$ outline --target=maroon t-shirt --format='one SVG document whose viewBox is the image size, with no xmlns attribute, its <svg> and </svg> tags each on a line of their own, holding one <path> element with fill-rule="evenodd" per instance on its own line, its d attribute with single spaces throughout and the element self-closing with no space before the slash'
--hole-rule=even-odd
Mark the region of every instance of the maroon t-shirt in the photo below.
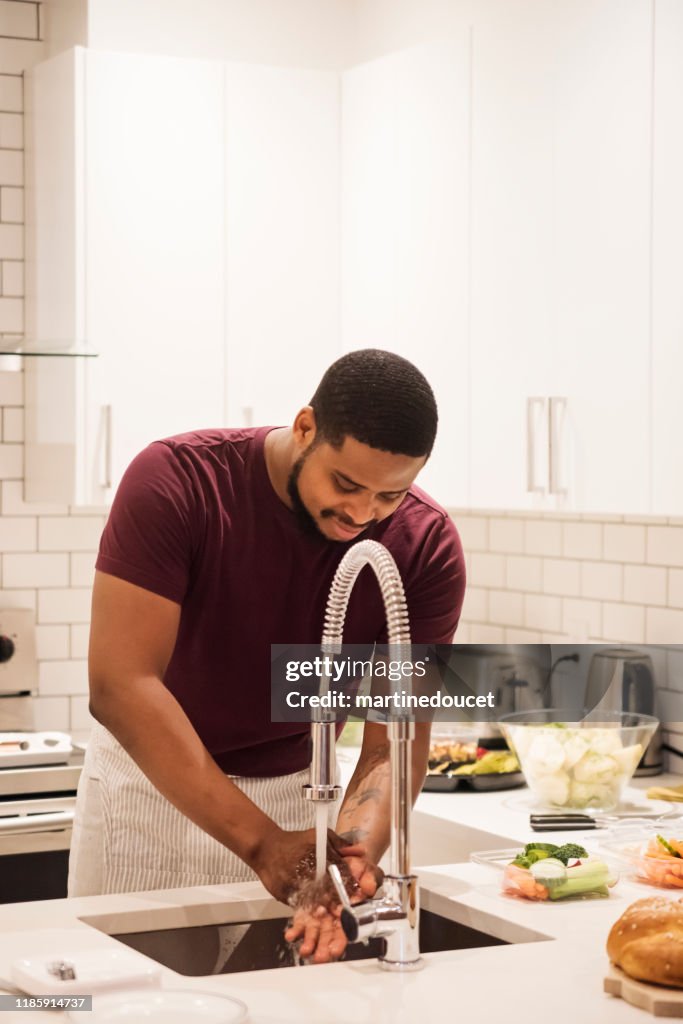
<svg viewBox="0 0 683 1024">
<path fill-rule="evenodd" d="M 164 679 L 221 769 L 235 775 L 272 776 L 299 771 L 310 763 L 310 729 L 306 724 L 270 722 L 270 643 L 318 643 L 321 639 L 326 602 L 334 572 L 350 544 L 307 535 L 273 489 L 265 463 L 264 440 L 271 427 L 193 432 L 154 442 L 133 460 L 120 483 L 101 541 L 96 568 L 176 602 L 182 606 L 177 642 Z M 407 599 L 412 640 L 417 643 L 451 643 L 459 618 L 465 587 L 464 557 L 456 528 L 444 510 L 414 485 L 395 512 L 361 535 L 381 542 L 390 550 L 400 570 Z M 346 644 L 386 641 L 384 608 L 374 574 L 368 566 L 361 571 L 348 606 L 344 634 Z"/>
</svg>

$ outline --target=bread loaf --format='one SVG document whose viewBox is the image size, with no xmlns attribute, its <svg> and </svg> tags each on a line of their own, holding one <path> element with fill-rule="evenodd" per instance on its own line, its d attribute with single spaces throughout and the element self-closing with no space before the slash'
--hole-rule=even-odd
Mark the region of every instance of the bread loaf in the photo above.
<svg viewBox="0 0 683 1024">
<path fill-rule="evenodd" d="M 683 988 L 683 899 L 671 900 L 661 897 L 652 897 L 639 900 L 630 906 L 612 927 L 607 942 L 607 951 L 610 959 L 628 975 L 638 980 L 676 987 Z"/>
</svg>

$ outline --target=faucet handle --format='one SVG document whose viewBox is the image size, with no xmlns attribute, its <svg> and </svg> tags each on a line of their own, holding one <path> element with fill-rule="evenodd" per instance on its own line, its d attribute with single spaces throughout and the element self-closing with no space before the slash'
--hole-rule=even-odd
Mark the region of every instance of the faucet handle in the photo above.
<svg viewBox="0 0 683 1024">
<path fill-rule="evenodd" d="M 338 866 L 335 864 L 329 864 L 328 870 L 338 896 L 341 904 L 344 909 L 353 912 L 352 906 Z"/>
</svg>

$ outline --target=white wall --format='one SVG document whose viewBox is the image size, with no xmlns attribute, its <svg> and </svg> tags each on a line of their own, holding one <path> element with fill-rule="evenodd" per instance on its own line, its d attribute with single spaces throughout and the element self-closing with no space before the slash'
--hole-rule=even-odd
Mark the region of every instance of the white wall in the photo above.
<svg viewBox="0 0 683 1024">
<path fill-rule="evenodd" d="M 338 70 L 348 62 L 354 37 L 354 6 L 350 0 L 191 0 L 47 0 L 46 33 L 51 55 L 78 43 L 96 48 L 212 59 L 228 59 L 259 63 Z"/>
</svg>

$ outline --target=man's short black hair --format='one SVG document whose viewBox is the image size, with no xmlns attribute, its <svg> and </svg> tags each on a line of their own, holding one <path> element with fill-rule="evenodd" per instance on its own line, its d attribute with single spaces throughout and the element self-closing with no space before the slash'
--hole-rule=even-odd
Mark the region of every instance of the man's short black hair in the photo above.
<svg viewBox="0 0 683 1024">
<path fill-rule="evenodd" d="M 348 353 L 333 363 L 325 373 L 310 403 L 314 409 L 318 439 L 340 448 L 347 436 L 378 450 L 415 457 L 428 456 L 432 449 L 436 433 L 438 417 L 434 394 L 424 375 L 409 361 L 393 353 L 377 349 L 363 349 Z"/>
</svg>

